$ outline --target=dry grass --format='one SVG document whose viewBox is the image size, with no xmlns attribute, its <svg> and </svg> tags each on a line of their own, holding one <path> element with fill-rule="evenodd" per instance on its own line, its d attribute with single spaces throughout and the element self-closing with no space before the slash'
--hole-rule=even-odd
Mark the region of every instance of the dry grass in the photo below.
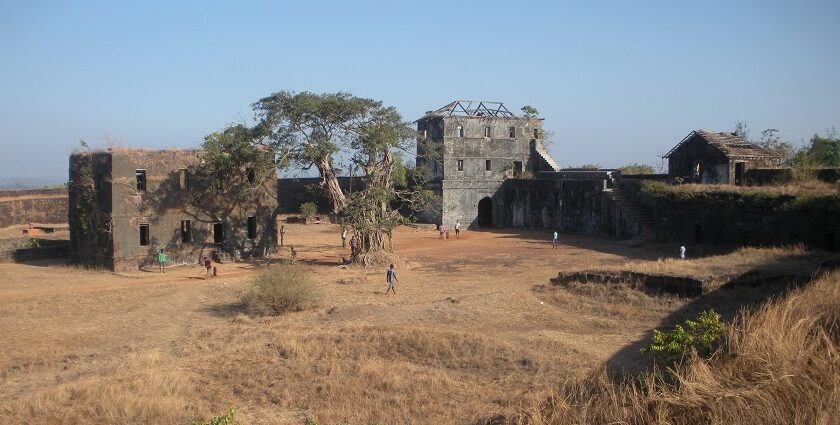
<svg viewBox="0 0 840 425">
<path fill-rule="evenodd" d="M 565 382 L 551 398 L 515 418 L 510 422 L 537 424 L 619 423 L 626 424 L 657 423 L 684 424 L 710 423 L 821 424 L 835 423 L 840 414 L 840 273 L 834 273 L 818 280 L 808 287 L 752 312 L 744 312 L 729 328 L 727 346 L 707 362 L 693 357 L 687 364 L 675 371 L 676 385 L 664 384 L 656 380 L 653 373 L 643 374 L 639 381 L 614 384 L 603 370 L 584 379 Z"/>
<path fill-rule="evenodd" d="M 728 193 L 751 194 L 784 195 L 789 196 L 812 195 L 835 195 L 839 192 L 837 185 L 830 183 L 817 180 L 808 181 L 779 185 L 757 186 L 741 186 L 717 184 L 690 184 L 674 185 L 656 184 L 656 191 L 679 193 Z"/>
<path fill-rule="evenodd" d="M 810 251 L 801 246 L 767 248 L 745 247 L 726 254 L 683 260 L 676 258 L 661 258 L 653 261 L 639 260 L 620 263 L 605 263 L 582 262 L 574 268 L 580 271 L 588 271 L 592 270 L 612 272 L 624 271 L 692 277 L 702 279 L 728 278 L 752 271 L 772 273 L 799 274 L 799 273 L 810 274 L 821 262 L 833 257 L 826 253 Z"/>
<path fill-rule="evenodd" d="M 318 293 L 306 267 L 294 265 L 276 265 L 260 272 L 250 280 L 248 290 L 241 299 L 250 313 L 258 315 L 276 315 L 294 311 L 299 311 L 311 306 L 318 300 Z"/>
<path fill-rule="evenodd" d="M 172 359 L 157 352 L 134 354 L 119 362 L 108 362 L 94 373 L 88 371 L 78 372 L 76 376 L 66 382 L 62 378 L 50 385 L 34 389 L 24 398 L 5 403 L 0 409 L 0 420 L 4 423 L 50 423 L 73 424 L 106 423 L 186 423 L 190 418 L 201 416 L 199 412 L 207 409 L 206 404 L 196 401 L 192 396 L 197 389 L 189 373 L 172 366 Z"/>
<path fill-rule="evenodd" d="M 347 253 L 339 247 L 338 226 L 287 226 L 286 242 L 294 244 L 321 297 L 318 307 L 278 316 L 260 317 L 246 315 L 240 299 L 260 269 L 244 263 L 220 264 L 220 278 L 200 280 L 197 268 L 171 268 L 166 274 L 138 272 L 118 275 L 47 263 L 35 265 L 0 264 L 0 347 L 0 422 L 60 424 L 189 423 L 234 409 L 243 424 L 302 424 L 308 417 L 322 424 L 421 423 L 481 423 L 491 417 L 538 419 L 549 411 L 542 403 L 555 391 L 558 382 L 570 382 L 607 362 L 620 368 L 645 362 L 633 345 L 654 328 L 667 327 L 685 311 L 705 307 L 683 298 L 651 296 L 626 286 L 595 285 L 549 286 L 548 279 L 579 264 L 627 263 L 633 255 L 654 258 L 661 253 L 628 248 L 607 240 L 569 235 L 559 250 L 552 250 L 542 233 L 463 232 L 460 240 L 440 241 L 432 230 L 399 229 L 394 242 L 405 261 L 400 268 L 396 295 L 385 295 L 384 268 L 335 268 L 336 260 Z M 739 304 L 754 287 L 723 291 Z M 768 261 L 782 261 L 785 257 L 763 256 Z"/>
</svg>

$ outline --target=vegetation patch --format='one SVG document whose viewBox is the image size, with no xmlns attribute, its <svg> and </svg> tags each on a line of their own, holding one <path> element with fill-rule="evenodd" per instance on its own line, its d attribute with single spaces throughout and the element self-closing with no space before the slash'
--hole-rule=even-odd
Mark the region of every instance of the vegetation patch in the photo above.
<svg viewBox="0 0 840 425">
<path fill-rule="evenodd" d="M 250 287 L 243 297 L 243 302 L 250 313 L 257 315 L 279 315 L 284 313 L 303 310 L 315 304 L 318 299 L 318 294 L 314 284 L 311 279 L 308 271 L 304 266 L 290 265 L 279 265 L 261 272 L 250 281 Z"/>
</svg>

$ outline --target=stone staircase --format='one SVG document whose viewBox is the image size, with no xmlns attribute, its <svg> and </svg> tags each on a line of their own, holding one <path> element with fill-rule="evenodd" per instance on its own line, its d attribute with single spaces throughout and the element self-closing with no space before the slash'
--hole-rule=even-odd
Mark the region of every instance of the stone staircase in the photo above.
<svg viewBox="0 0 840 425">
<path fill-rule="evenodd" d="M 537 153 L 545 162 L 551 169 L 551 171 L 559 171 L 560 167 L 547 151 L 545 149 L 543 145 L 537 140 L 534 145 Z"/>
<path fill-rule="evenodd" d="M 237 260 L 230 254 L 224 251 L 222 246 L 210 245 L 203 248 L 200 257 L 202 258 L 206 256 L 211 259 L 215 262 L 222 264 L 229 263 L 233 263 Z"/>
<path fill-rule="evenodd" d="M 623 193 L 617 189 L 609 189 L 604 191 L 607 202 L 614 204 L 617 210 L 621 211 L 622 217 L 624 218 L 625 228 L 632 234 L 634 239 L 650 240 L 654 240 L 656 235 L 654 230 L 655 226 L 655 219 L 652 213 L 640 205 L 632 198 Z"/>
</svg>

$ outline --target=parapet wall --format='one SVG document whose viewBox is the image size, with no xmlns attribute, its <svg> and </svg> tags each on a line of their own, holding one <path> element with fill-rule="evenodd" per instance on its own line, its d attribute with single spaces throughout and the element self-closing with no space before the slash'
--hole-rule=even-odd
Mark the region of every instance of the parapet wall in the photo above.
<svg viewBox="0 0 840 425">
<path fill-rule="evenodd" d="M 0 191 L 0 227 L 6 227 L 19 224 L 36 223 L 66 223 L 68 219 L 68 198 L 66 188 L 56 189 L 10 190 Z"/>
<path fill-rule="evenodd" d="M 755 194 L 731 192 L 681 193 L 661 193 L 647 194 L 640 192 L 637 198 L 654 214 L 656 239 L 662 242 L 672 242 L 676 244 L 705 244 L 735 246 L 744 245 L 767 245 L 772 246 L 801 243 L 810 247 L 835 251 L 840 249 L 840 195 L 806 195 L 796 196 L 759 193 Z"/>
</svg>

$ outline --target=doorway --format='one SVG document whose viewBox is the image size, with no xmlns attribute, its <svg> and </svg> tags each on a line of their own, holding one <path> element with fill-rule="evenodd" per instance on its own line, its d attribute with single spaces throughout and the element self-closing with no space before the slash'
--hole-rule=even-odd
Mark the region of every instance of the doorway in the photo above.
<svg viewBox="0 0 840 425">
<path fill-rule="evenodd" d="M 225 242 L 224 227 L 225 227 L 223 222 L 214 222 L 213 225 L 213 244 L 221 244 Z"/>
<path fill-rule="evenodd" d="M 478 224 L 480 228 L 487 228 L 493 226 L 493 208 L 492 201 L 490 197 L 485 197 L 479 201 L 478 206 Z"/>
<path fill-rule="evenodd" d="M 744 183 L 745 163 L 743 162 L 736 162 L 735 165 L 735 184 L 738 185 L 743 185 Z"/>
</svg>

